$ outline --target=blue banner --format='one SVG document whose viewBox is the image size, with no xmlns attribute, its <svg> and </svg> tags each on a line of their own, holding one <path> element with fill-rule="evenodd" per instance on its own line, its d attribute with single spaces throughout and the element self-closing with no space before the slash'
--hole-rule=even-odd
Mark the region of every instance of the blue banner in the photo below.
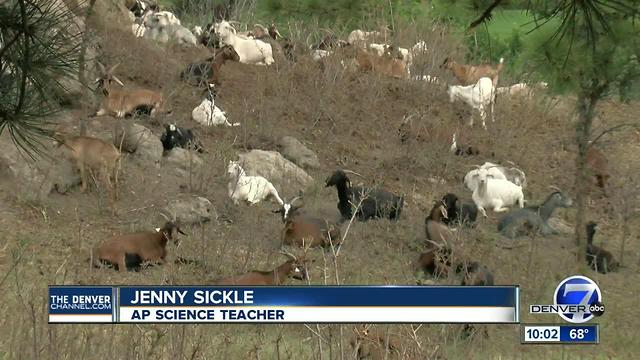
<svg viewBox="0 0 640 360">
<path fill-rule="evenodd" d="M 599 343 L 598 334 L 598 324 L 593 324 L 591 325 L 564 325 L 560 327 L 560 341 L 570 343 Z"/>
<path fill-rule="evenodd" d="M 305 306 L 374 306 L 407 307 L 411 306 L 488 307 L 516 307 L 518 297 L 517 287 L 511 286 L 448 287 L 438 286 L 292 286 L 266 287 L 226 287 L 204 286 L 150 287 L 119 287 L 119 306 L 126 306 Z"/>
</svg>

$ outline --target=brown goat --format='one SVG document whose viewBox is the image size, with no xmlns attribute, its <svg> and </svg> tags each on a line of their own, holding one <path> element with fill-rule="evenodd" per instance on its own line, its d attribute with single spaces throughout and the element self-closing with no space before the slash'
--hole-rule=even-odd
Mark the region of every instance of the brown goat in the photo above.
<svg viewBox="0 0 640 360">
<path fill-rule="evenodd" d="M 604 154 L 598 149 L 590 145 L 586 154 L 586 163 L 590 176 L 593 176 L 593 182 L 596 186 L 600 188 L 604 197 L 608 196 L 607 195 L 607 183 L 610 176 L 608 169 L 608 161 Z"/>
<path fill-rule="evenodd" d="M 312 247 L 337 245 L 341 242 L 340 229 L 322 219 L 306 215 L 299 212 L 303 205 L 292 205 L 301 197 L 296 197 L 289 202 L 285 202 L 280 209 L 275 210 L 272 212 L 281 214 L 284 225 L 281 235 L 282 245 L 291 245 L 307 247 Z"/>
<path fill-rule="evenodd" d="M 355 58 L 361 71 L 366 72 L 375 72 L 397 78 L 408 78 L 408 74 L 406 70 L 406 63 L 401 59 L 386 52 L 383 56 L 378 56 L 360 47 L 356 47 L 356 54 Z"/>
<path fill-rule="evenodd" d="M 216 52 L 215 56 L 212 58 L 211 67 L 211 74 L 210 81 L 217 85 L 220 85 L 220 70 L 227 60 L 236 62 L 240 62 L 240 58 L 238 54 L 232 46 L 226 45 Z"/>
<path fill-rule="evenodd" d="M 235 276 L 216 280 L 211 283 L 214 285 L 226 285 L 230 286 L 241 285 L 281 285 L 285 282 L 287 278 L 293 278 L 299 280 L 305 280 L 308 278 L 306 269 L 305 268 L 306 260 L 302 257 L 297 258 L 289 254 L 285 254 L 292 258 L 281 265 L 270 271 L 262 271 L 254 270 L 245 274 Z"/>
<path fill-rule="evenodd" d="M 177 246 L 179 242 L 176 232 L 181 234 L 186 235 L 174 222 L 167 222 L 162 228 L 157 231 L 150 231 L 128 234 L 117 236 L 103 242 L 94 249 L 92 259 L 94 266 L 99 267 L 103 261 L 116 266 L 121 273 L 127 271 L 127 260 L 134 256 L 138 257 L 140 262 L 146 261 L 164 264 L 167 253 L 166 246 L 169 240 L 173 240 Z M 130 267 L 135 265 L 129 264 Z"/>
<path fill-rule="evenodd" d="M 388 335 L 376 329 L 370 329 L 369 326 L 361 325 L 353 329 L 355 335 L 350 339 L 350 344 L 356 353 L 356 359 L 375 359 L 379 360 L 386 359 L 396 359 L 405 358 L 401 352 L 401 346 L 402 342 L 398 336 Z"/>
<path fill-rule="evenodd" d="M 591 221 L 586 225 L 587 233 L 587 239 L 586 260 L 588 265 L 594 270 L 603 274 L 610 272 L 615 271 L 619 268 L 619 263 L 616 261 L 611 253 L 603 248 L 593 245 L 593 238 L 598 227 L 596 223 Z"/>
<path fill-rule="evenodd" d="M 101 116 L 109 114 L 123 119 L 126 114 L 130 114 L 140 107 L 146 107 L 150 108 L 150 116 L 154 116 L 156 112 L 163 110 L 163 95 L 158 92 L 146 89 L 137 89 L 133 90 L 125 89 L 115 89 L 114 83 L 124 86 L 123 82 L 112 74 L 119 64 L 117 64 L 107 71 L 102 64 L 98 63 L 102 74 L 101 78 L 96 79 L 96 84 L 98 84 L 98 88 L 102 88 L 105 97 L 102 102 L 100 108 L 92 116 Z"/>
<path fill-rule="evenodd" d="M 112 195 L 114 200 L 117 196 L 117 177 L 120 163 L 121 155 L 117 148 L 112 144 L 97 138 L 84 136 L 80 136 L 66 137 L 60 133 L 55 133 L 54 137 L 58 142 L 58 146 L 63 145 L 70 150 L 70 153 L 80 171 L 82 184 L 82 192 L 86 192 L 87 188 L 87 169 L 97 171 L 100 177 L 107 186 L 109 191 L 113 191 Z M 110 179 L 113 177 L 113 185 Z"/>
<path fill-rule="evenodd" d="M 429 216 L 425 220 L 425 228 L 428 241 L 432 247 L 439 248 L 450 246 L 454 239 L 454 234 L 442 221 L 443 218 L 447 218 L 447 213 L 445 205 L 440 201 L 438 201 L 431 210 Z"/>
<path fill-rule="evenodd" d="M 503 67 L 504 58 L 501 58 L 499 63 L 495 68 L 490 64 L 469 65 L 459 64 L 449 58 L 446 58 L 441 66 L 441 67 L 452 71 L 454 75 L 462 86 L 475 85 L 481 77 L 488 77 L 492 79 L 494 87 L 497 86 L 499 75 Z"/>
</svg>

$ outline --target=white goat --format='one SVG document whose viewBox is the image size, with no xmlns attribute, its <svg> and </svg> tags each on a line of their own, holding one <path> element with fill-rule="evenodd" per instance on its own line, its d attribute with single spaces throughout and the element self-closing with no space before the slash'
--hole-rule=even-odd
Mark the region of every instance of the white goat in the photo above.
<svg viewBox="0 0 640 360">
<path fill-rule="evenodd" d="M 166 43 L 173 39 L 180 44 L 197 45 L 197 39 L 189 29 L 181 25 L 180 21 L 173 13 L 166 11 L 159 11 L 146 16 L 144 22 L 146 29 L 143 36 L 146 38 L 161 42 Z"/>
<path fill-rule="evenodd" d="M 192 119 L 204 126 L 215 126 L 219 125 L 234 126 L 239 126 L 241 123 L 230 123 L 226 117 L 226 113 L 216 106 L 214 102 L 214 94 L 213 92 L 214 84 L 208 84 L 208 90 L 209 94 L 197 107 L 192 110 Z"/>
<path fill-rule="evenodd" d="M 533 96 L 534 92 L 540 89 L 544 89 L 548 87 L 548 84 L 545 82 L 540 82 L 533 85 L 529 85 L 525 83 L 520 83 L 505 87 L 499 87 L 495 90 L 497 94 L 505 94 L 509 96 L 520 96 L 529 98 Z"/>
<path fill-rule="evenodd" d="M 388 37 L 389 33 L 389 28 L 382 26 L 379 31 L 365 31 L 358 29 L 354 30 L 348 35 L 347 39 L 347 43 L 353 45 L 360 42 L 364 42 L 372 39 L 375 37 L 382 37 L 386 41 Z"/>
<path fill-rule="evenodd" d="M 317 50 L 312 50 L 311 54 L 312 58 L 314 61 L 318 61 L 325 57 L 329 56 L 333 53 L 331 51 L 327 50 L 315 49 Z"/>
<path fill-rule="evenodd" d="M 479 111 L 482 121 L 482 125 L 486 130 L 486 125 L 485 121 L 486 117 L 486 107 L 490 105 L 491 111 L 492 122 L 495 122 L 494 113 L 494 109 L 495 93 L 492 79 L 484 76 L 474 85 L 463 86 L 459 85 L 455 85 L 449 86 L 448 91 L 450 102 L 454 102 L 457 99 L 462 100 L 474 109 Z M 469 126 L 473 126 L 473 112 L 472 110 Z"/>
<path fill-rule="evenodd" d="M 479 167 L 487 170 L 489 174 L 493 175 L 494 179 L 505 179 L 510 181 L 516 185 L 526 188 L 527 183 L 525 173 L 521 170 L 514 167 L 508 168 L 490 162 L 486 162 Z M 478 184 L 478 180 L 474 176 L 479 172 L 478 168 L 470 171 L 465 175 L 464 180 L 465 187 L 471 191 L 474 191 Z"/>
<path fill-rule="evenodd" d="M 261 176 L 246 176 L 244 170 L 237 161 L 229 161 L 228 170 L 228 174 L 230 178 L 230 182 L 228 184 L 228 195 L 237 205 L 241 199 L 253 205 L 270 197 L 273 197 L 280 205 L 284 204 L 277 191 L 273 185 L 268 180 Z"/>
<path fill-rule="evenodd" d="M 236 30 L 226 21 L 222 21 L 219 23 L 215 24 L 215 31 L 220 37 L 220 41 L 224 44 L 232 46 L 239 56 L 241 63 L 263 65 L 270 65 L 274 63 L 272 48 L 270 44 L 259 40 L 242 38 L 236 34 Z"/>
<path fill-rule="evenodd" d="M 524 196 L 521 187 L 505 179 L 496 179 L 493 175 L 489 173 L 487 169 L 478 168 L 478 173 L 472 176 L 478 180 L 478 185 L 473 192 L 472 197 L 475 204 L 484 217 L 487 217 L 485 208 L 489 208 L 496 212 L 504 212 L 508 210 L 508 206 L 512 206 L 518 204 L 520 208 L 524 208 Z"/>
</svg>

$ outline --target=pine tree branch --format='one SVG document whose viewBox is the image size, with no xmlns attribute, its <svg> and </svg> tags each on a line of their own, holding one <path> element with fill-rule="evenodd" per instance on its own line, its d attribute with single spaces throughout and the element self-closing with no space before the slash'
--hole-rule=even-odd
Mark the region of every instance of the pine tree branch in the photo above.
<svg viewBox="0 0 640 360">
<path fill-rule="evenodd" d="M 473 21 L 469 26 L 466 31 L 469 31 L 473 29 L 484 22 L 487 21 L 491 20 L 492 16 L 492 11 L 503 1 L 501 0 L 494 0 L 492 4 L 480 15 L 480 17 Z"/>
</svg>

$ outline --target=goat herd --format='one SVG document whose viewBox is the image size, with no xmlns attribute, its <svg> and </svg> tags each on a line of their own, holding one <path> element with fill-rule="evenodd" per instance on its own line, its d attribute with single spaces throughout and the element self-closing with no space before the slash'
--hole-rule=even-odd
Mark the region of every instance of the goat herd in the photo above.
<svg viewBox="0 0 640 360">
<path fill-rule="evenodd" d="M 493 285 L 494 280 L 490 270 L 480 263 L 452 255 L 459 237 L 455 227 L 474 227 L 478 213 L 487 218 L 487 209 L 505 213 L 498 221 L 498 231 L 509 239 L 538 233 L 544 236 L 558 233 L 548 222 L 556 208 L 572 206 L 572 200 L 557 188 L 541 204 L 525 207 L 523 190 L 527 185 L 525 173 L 514 167 L 509 168 L 488 162 L 467 173 L 463 182 L 470 192 L 472 201 L 460 200 L 456 194 L 448 193 L 436 202 L 425 220 L 427 251 L 418 257 L 415 268 L 433 277 L 458 276 L 462 285 Z M 253 31 L 240 35 L 228 21 L 222 21 L 191 31 L 183 27 L 174 15 L 140 0 L 136 0 L 131 10 L 137 15 L 133 30 L 136 35 L 155 39 L 162 34 L 172 35 L 182 43 L 196 45 L 196 41 L 216 48 L 215 56 L 200 63 L 192 64 L 182 72 L 181 78 L 207 88 L 208 97 L 192 111 L 192 119 L 204 126 L 219 125 L 240 126 L 228 121 L 224 112 L 214 105 L 216 89 L 220 84 L 221 67 L 226 60 L 268 66 L 274 63 L 273 53 L 281 53 L 291 61 L 295 61 L 297 44 L 282 37 L 274 25 L 267 29 L 256 24 Z M 281 207 L 273 212 L 279 214 L 284 225 L 281 232 L 281 244 L 291 246 L 336 248 L 343 241 L 341 226 L 348 222 L 386 218 L 396 221 L 401 215 L 406 198 L 378 187 L 352 186 L 346 170 L 337 170 L 326 179 L 326 187 L 336 186 L 341 221 L 335 222 L 302 211 L 302 197 L 296 197 L 288 201 L 283 200 L 272 183 L 262 176 L 248 176 L 238 161 L 230 161 L 227 168 L 229 179 L 228 194 L 234 203 L 245 202 L 252 204 L 273 198 Z M 423 40 L 408 50 L 385 44 L 366 43 L 372 38 L 387 38 L 387 27 L 377 31 L 353 30 L 345 42 L 329 35 L 310 50 L 312 58 L 320 61 L 340 48 L 354 47 L 356 51 L 352 65 L 343 61 L 343 65 L 396 77 L 410 79 L 412 60 L 415 53 L 428 50 Z M 152 231 L 123 235 L 104 241 L 93 250 L 91 263 L 96 266 L 107 263 L 123 271 L 140 268 L 143 263 L 164 264 L 167 253 L 167 242 L 179 242 L 178 233 L 184 234 L 176 223 L 168 221 L 163 227 Z M 451 70 L 461 84 L 449 86 L 448 91 L 451 100 L 460 99 L 479 111 L 484 125 L 487 107 L 492 106 L 497 92 L 511 93 L 528 90 L 526 83 L 497 89 L 497 82 L 504 63 L 503 58 L 498 65 L 462 65 L 447 59 L 442 66 Z M 95 116 L 110 115 L 120 118 L 138 111 L 148 111 L 151 117 L 164 110 L 164 97 L 158 92 L 145 89 L 127 89 L 114 74 L 117 65 L 107 69 L 99 63 L 102 75 L 97 81 L 105 96 Z M 81 172 L 83 192 L 87 187 L 86 167 L 98 171 L 115 199 L 120 155 L 117 147 L 100 139 L 86 136 L 68 136 L 57 133 L 55 139 L 69 149 Z M 307 279 L 306 259 L 285 252 L 291 259 L 271 271 L 258 271 L 209 282 L 218 285 L 281 285 L 288 278 Z M 596 226 L 592 221 L 587 226 L 589 245 L 585 259 L 593 269 L 605 273 L 616 269 L 617 263 L 609 252 L 592 244 Z M 161 139 L 165 149 L 189 147 L 201 152 L 202 148 L 190 130 L 167 124 Z M 607 177 L 606 158 L 593 147 L 589 153 L 589 163 L 600 187 L 604 190 Z M 433 82 L 440 81 L 430 75 L 418 79 Z"/>
</svg>

